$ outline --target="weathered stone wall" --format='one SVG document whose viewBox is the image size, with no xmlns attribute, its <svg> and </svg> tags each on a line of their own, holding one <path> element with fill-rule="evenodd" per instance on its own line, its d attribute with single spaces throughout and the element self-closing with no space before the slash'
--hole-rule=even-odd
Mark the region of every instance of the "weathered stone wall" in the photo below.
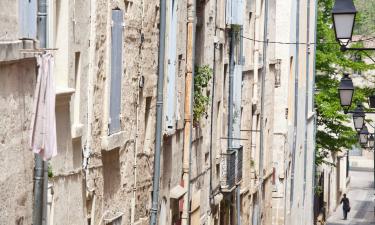
<svg viewBox="0 0 375 225">
<path fill-rule="evenodd" d="M 106 220 L 119 214 L 123 214 L 122 224 L 130 224 L 131 201 L 134 182 L 134 162 L 135 146 L 137 150 L 137 156 L 136 213 L 136 220 L 145 219 L 149 215 L 153 168 L 154 130 L 155 122 L 158 37 L 158 20 L 159 11 L 157 3 L 153 1 L 112 1 L 102 0 L 97 2 L 95 16 L 95 30 L 93 44 L 95 49 L 94 70 L 93 108 L 92 129 L 92 155 L 90 161 L 87 180 L 88 186 L 92 196 L 89 203 L 93 208 L 87 208 L 94 216 L 91 220 L 99 221 L 102 217 Z M 121 129 L 118 140 L 113 141 L 114 149 L 104 149 L 102 144 L 105 139 L 112 142 L 107 130 L 108 126 L 110 67 L 110 40 L 111 10 L 117 7 L 124 12 L 123 67 L 121 100 L 122 104 Z M 138 76 L 145 76 L 145 85 L 143 89 L 138 89 Z M 138 109 L 138 131 L 136 127 L 136 117 Z M 134 145 L 137 134 L 138 144 Z M 96 205 L 92 205 L 94 197 Z M 139 104 L 137 101 L 139 93 Z"/>
<path fill-rule="evenodd" d="M 0 61 L 0 110 L 2 113 L 1 117 L 0 146 L 0 156 L 3 160 L 0 166 L 0 187 L 1 191 L 0 196 L 0 224 L 31 224 L 32 220 L 34 155 L 29 149 L 29 129 L 32 110 L 34 91 L 36 80 L 36 63 L 35 59 L 25 59 L 11 62 Z M 9 47 L 8 52 L 10 55 L 9 48 L 18 53 L 20 49 Z M 4 46 L 0 44 L 0 51 L 7 51 Z"/>
<path fill-rule="evenodd" d="M 19 32 L 18 23 L 19 25 L 18 17 L 19 19 L 18 1 L 12 0 L 4 0 L 0 2 L 0 8 L 3 9 L 0 13 L 1 28 L 0 31 L 0 41 L 6 41 L 17 40 L 19 36 L 18 37 Z"/>
</svg>

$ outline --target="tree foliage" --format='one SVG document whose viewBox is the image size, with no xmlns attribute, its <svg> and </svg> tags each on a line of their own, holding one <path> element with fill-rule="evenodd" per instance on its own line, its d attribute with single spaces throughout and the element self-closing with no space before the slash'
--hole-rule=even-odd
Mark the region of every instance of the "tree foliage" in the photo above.
<svg viewBox="0 0 375 225">
<path fill-rule="evenodd" d="M 375 0 L 355 0 L 355 5 L 359 13 L 357 14 L 358 22 L 356 23 L 355 32 L 359 34 L 373 36 L 375 32 Z"/>
<path fill-rule="evenodd" d="M 198 124 L 201 117 L 207 113 L 208 103 L 209 105 L 209 99 L 210 99 L 205 90 L 208 85 L 209 82 L 212 77 L 213 71 L 208 65 L 203 65 L 205 66 L 198 66 L 195 68 L 194 83 L 194 103 L 193 112 L 194 124 Z"/>
<path fill-rule="evenodd" d="M 317 91 L 315 96 L 315 100 L 317 115 L 317 124 L 318 128 L 316 136 L 316 164 L 329 163 L 325 160 L 329 154 L 338 152 L 344 149 L 350 149 L 353 145 L 357 143 L 357 134 L 350 124 L 351 116 L 343 113 L 339 100 L 338 91 L 339 81 L 344 71 L 364 71 L 375 68 L 374 66 L 365 64 L 363 61 L 357 61 L 353 60 L 354 53 L 348 51 L 344 53 L 340 51 L 340 47 L 335 40 L 335 35 L 332 26 L 331 12 L 335 0 L 318 0 L 318 6 L 317 31 L 316 62 L 316 85 Z M 363 89 L 356 87 L 353 102 L 363 102 L 372 90 L 367 88 Z M 361 43 L 355 43 L 356 46 L 361 46 Z M 361 21 L 358 17 L 356 22 Z M 354 109 L 355 104 L 351 105 Z M 355 53 L 360 55 L 364 53 Z"/>
</svg>

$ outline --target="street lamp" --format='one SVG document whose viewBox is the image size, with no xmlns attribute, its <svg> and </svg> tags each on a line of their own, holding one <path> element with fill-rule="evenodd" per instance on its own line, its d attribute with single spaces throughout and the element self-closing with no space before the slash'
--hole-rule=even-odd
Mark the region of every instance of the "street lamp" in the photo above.
<svg viewBox="0 0 375 225">
<path fill-rule="evenodd" d="M 343 46 L 347 46 L 351 40 L 352 38 L 353 30 L 357 11 L 354 4 L 352 0 L 336 0 L 332 12 L 333 22 L 336 39 L 342 47 Z"/>
<path fill-rule="evenodd" d="M 355 23 L 355 19 L 357 11 L 353 2 L 353 0 L 336 0 L 332 11 L 333 25 L 335 33 L 336 39 L 339 43 L 341 47 L 341 51 L 351 50 L 358 51 L 364 51 L 368 50 L 375 51 L 375 48 L 348 48 L 347 46 L 352 39 L 354 25 Z M 365 51 L 365 53 L 375 64 L 375 60 L 369 55 Z"/>
<path fill-rule="evenodd" d="M 359 141 L 361 146 L 366 146 L 368 142 L 368 136 L 369 134 L 367 126 L 365 126 L 360 130 L 359 135 Z"/>
<path fill-rule="evenodd" d="M 363 106 L 360 104 L 358 104 L 356 109 L 354 110 L 353 115 L 353 121 L 355 129 L 358 131 L 362 129 L 364 125 L 365 119 L 365 112 L 364 114 Z"/>
<path fill-rule="evenodd" d="M 375 108 L 375 93 L 370 96 L 369 97 L 369 104 L 370 108 Z"/>
<path fill-rule="evenodd" d="M 369 148 L 372 149 L 374 149 L 375 143 L 375 139 L 373 134 L 372 133 L 368 139 Z"/>
<path fill-rule="evenodd" d="M 344 75 L 340 82 L 339 88 L 338 89 L 339 93 L 340 101 L 341 106 L 343 107 L 345 112 L 349 109 L 352 103 L 352 100 L 354 92 L 354 88 L 353 83 L 351 78 L 350 78 L 348 73 L 344 73 Z"/>
</svg>

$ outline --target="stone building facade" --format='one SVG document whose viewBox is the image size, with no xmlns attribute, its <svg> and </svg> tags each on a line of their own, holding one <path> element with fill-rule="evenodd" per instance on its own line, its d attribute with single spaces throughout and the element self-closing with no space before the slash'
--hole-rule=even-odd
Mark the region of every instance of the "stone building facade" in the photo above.
<svg viewBox="0 0 375 225">
<path fill-rule="evenodd" d="M 313 85 L 314 81 L 314 45 L 306 44 L 315 42 L 315 0 L 234 0 L 178 1 L 166 1 L 166 22 L 165 57 L 161 167 L 158 218 L 157 224 L 215 224 L 219 225 L 242 224 L 264 225 L 283 224 L 313 224 L 312 212 L 314 133 Z M 55 48 L 56 106 L 58 155 L 50 161 L 52 176 L 49 180 L 46 224 L 148 224 L 150 215 L 155 144 L 156 107 L 160 17 L 160 1 L 142 0 L 121 1 L 117 0 L 48 0 L 47 48 Z M 4 106 L 14 102 L 14 108 L 4 108 L 7 120 L 0 123 L 3 128 L 0 154 L 7 159 L 23 159 L 21 168 L 11 161 L 1 166 L 1 187 L 15 191 L 12 202 L 4 191 L 0 196 L 9 206 L 1 208 L 0 223 L 32 224 L 33 157 L 27 148 L 29 118 L 36 73 L 33 55 L 19 55 L 18 48 L 37 48 L 36 35 L 21 41 L 14 27 L 8 26 L 10 21 L 21 21 L 18 14 L 3 12 L 0 16 L 5 29 L 0 31 L 1 48 L 14 49 L 8 54 L 0 54 L 0 75 L 6 82 L 0 93 Z M 194 122 L 190 140 L 185 137 L 187 114 L 185 107 L 188 93 L 194 91 L 186 85 L 190 59 L 197 68 L 210 68 L 211 77 L 201 93 L 208 97 L 205 114 Z M 189 46 L 188 25 L 190 18 L 194 18 L 194 46 Z M 21 6 L 22 0 L 5 2 L 0 4 L 14 10 Z M 21 126 L 16 126 L 5 121 L 16 120 L 15 115 L 20 116 Z M 188 172 L 190 182 L 184 183 L 183 175 Z M 193 59 L 189 58 L 188 51 L 194 51 Z M 191 147 L 186 150 L 185 142 L 191 142 Z M 19 114 L 21 107 L 25 113 Z"/>
</svg>

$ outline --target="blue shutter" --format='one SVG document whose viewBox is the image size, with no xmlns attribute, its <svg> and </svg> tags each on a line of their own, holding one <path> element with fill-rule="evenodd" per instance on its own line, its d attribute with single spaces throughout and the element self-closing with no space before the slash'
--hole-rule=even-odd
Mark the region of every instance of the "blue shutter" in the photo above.
<svg viewBox="0 0 375 225">
<path fill-rule="evenodd" d="M 226 0 L 226 24 L 229 25 L 232 23 L 232 0 Z"/>
<path fill-rule="evenodd" d="M 241 110 L 242 90 L 242 66 L 240 65 L 235 65 L 234 70 L 234 91 L 233 95 L 234 99 L 233 104 L 233 134 L 235 138 L 240 138 L 241 136 L 241 131 L 240 133 L 241 127 Z M 240 140 L 233 140 L 233 147 L 237 148 L 240 147 Z"/>
<path fill-rule="evenodd" d="M 19 26 L 20 32 L 19 32 L 21 40 L 22 39 L 36 39 L 37 19 L 37 0 L 19 0 Z"/>
<path fill-rule="evenodd" d="M 110 103 L 110 107 L 109 130 L 109 135 L 120 131 L 121 127 L 120 125 L 121 103 L 121 87 L 122 65 L 122 54 L 123 32 L 123 14 L 121 10 L 117 9 L 112 10 L 112 29 L 111 34 L 112 38 L 111 45 L 111 68 Z"/>
<path fill-rule="evenodd" d="M 226 24 L 230 25 L 233 24 L 239 25 L 243 25 L 244 9 L 244 0 L 226 0 Z"/>
<path fill-rule="evenodd" d="M 242 25 L 243 25 L 244 13 L 245 6 L 244 4 L 244 0 L 235 0 L 234 2 L 236 3 L 233 9 L 232 14 L 233 12 L 232 17 L 233 21 L 232 22 L 233 24 Z"/>
<path fill-rule="evenodd" d="M 166 129 L 170 131 L 175 129 L 176 121 L 176 75 L 177 53 L 177 4 L 176 0 L 171 0 L 170 17 L 169 29 L 168 52 L 168 60 L 167 89 L 167 99 L 166 120 Z"/>
</svg>

